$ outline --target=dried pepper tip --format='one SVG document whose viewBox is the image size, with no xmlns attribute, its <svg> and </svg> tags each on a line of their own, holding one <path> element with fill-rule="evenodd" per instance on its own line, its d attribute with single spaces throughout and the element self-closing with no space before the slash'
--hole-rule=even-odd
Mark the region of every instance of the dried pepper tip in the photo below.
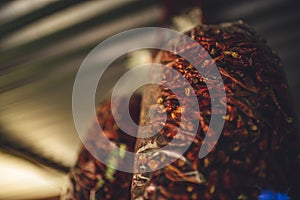
<svg viewBox="0 0 300 200">
<path fill-rule="evenodd" d="M 176 119 L 176 115 L 173 111 L 171 114 L 172 119 Z"/>
<path fill-rule="evenodd" d="M 192 186 L 188 186 L 187 188 L 187 192 L 192 192 L 194 188 Z"/>
<path fill-rule="evenodd" d="M 233 53 L 229 51 L 223 51 L 223 54 L 226 55 L 231 55 Z"/>
<path fill-rule="evenodd" d="M 164 103 L 163 102 L 163 97 L 162 99 L 161 97 L 157 99 L 157 103 L 160 104 Z"/>
<path fill-rule="evenodd" d="M 239 54 L 236 52 L 232 52 L 231 55 L 233 58 L 238 58 Z"/>
<path fill-rule="evenodd" d="M 183 167 L 185 164 L 185 162 L 181 159 L 178 160 L 178 165 L 179 167 Z"/>
<path fill-rule="evenodd" d="M 210 54 L 213 55 L 217 52 L 216 51 L 213 47 L 213 49 L 211 49 Z"/>
<path fill-rule="evenodd" d="M 190 63 L 186 68 L 188 70 L 194 69 L 193 68 L 193 67 Z"/>
<path fill-rule="evenodd" d="M 208 167 L 210 162 L 208 158 L 205 158 L 204 161 L 204 167 Z"/>
<path fill-rule="evenodd" d="M 209 190 L 211 194 L 213 194 L 215 190 L 215 186 L 213 185 L 212 185 Z"/>
<path fill-rule="evenodd" d="M 224 115 L 226 116 L 221 117 L 227 121 L 231 118 L 230 117 L 229 115 Z"/>
<path fill-rule="evenodd" d="M 258 129 L 259 128 L 255 125 L 252 125 L 251 128 L 252 131 L 257 131 Z"/>
</svg>

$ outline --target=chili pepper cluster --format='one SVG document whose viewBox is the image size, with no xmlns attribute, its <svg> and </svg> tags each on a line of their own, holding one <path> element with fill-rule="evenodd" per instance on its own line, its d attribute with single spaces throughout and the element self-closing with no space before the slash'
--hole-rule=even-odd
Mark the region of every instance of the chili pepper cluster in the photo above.
<svg viewBox="0 0 300 200">
<path fill-rule="evenodd" d="M 197 53 L 196 58 L 204 70 L 211 70 L 213 64 L 216 64 L 223 79 L 227 99 L 220 99 L 221 103 L 226 104 L 227 112 L 224 117 L 225 122 L 222 134 L 213 150 L 204 159 L 198 160 L 198 152 L 208 129 L 211 113 L 211 99 L 206 84 L 209 80 L 214 86 L 214 78 L 206 79 L 192 66 L 183 58 L 170 52 L 159 52 L 156 59 L 167 66 L 177 70 L 186 78 L 193 87 L 199 101 L 193 106 L 200 106 L 200 116 L 190 114 L 191 119 L 179 119 L 178 114 L 186 109 L 180 107 L 173 93 L 167 88 L 159 87 L 156 93 L 157 102 L 161 103 L 165 108 L 169 118 L 165 123 L 165 127 L 158 137 L 137 140 L 138 148 L 143 148 L 147 143 L 160 144 L 159 140 L 162 136 L 168 140 L 175 139 L 180 140 L 178 147 L 185 144 L 186 138 L 192 136 L 193 127 L 188 128 L 188 124 L 194 121 L 200 121 L 200 127 L 197 131 L 197 135 L 189 149 L 183 156 L 184 164 L 179 165 L 181 159 L 162 169 L 149 174 L 140 174 L 133 179 L 133 197 L 139 199 L 257 199 L 262 188 L 271 188 L 277 191 L 297 193 L 295 175 L 297 163 L 297 147 L 296 132 L 294 124 L 294 118 L 287 88 L 287 82 L 278 57 L 254 32 L 249 26 L 242 22 L 237 22 L 229 24 L 198 26 L 186 34 L 200 44 L 210 55 L 213 59 L 205 59 L 205 54 L 201 54 L 201 50 L 191 46 L 180 49 L 181 53 Z M 177 86 L 176 90 L 184 90 L 186 95 L 182 101 L 189 101 L 190 89 L 186 88 L 185 84 L 181 83 L 174 77 L 171 84 Z M 176 130 L 181 127 L 186 131 L 185 138 L 176 138 Z M 199 174 L 191 179 L 184 179 L 186 173 L 183 166 L 190 166 L 188 174 Z M 139 176 L 146 176 L 144 184 L 140 184 Z M 144 100 L 151 103 L 144 104 L 146 111 L 153 100 Z M 216 91 L 221 89 L 215 82 Z M 173 74 L 164 74 L 165 78 Z M 193 113 L 193 109 L 185 112 Z M 153 121 L 160 121 L 159 117 Z"/>
<path fill-rule="evenodd" d="M 208 74 L 215 63 L 223 80 L 224 88 L 218 85 L 214 77 L 203 77 L 198 70 L 182 57 L 172 52 L 158 51 L 155 56 L 155 61 L 175 70 L 180 74 L 175 74 L 170 70 L 163 74 L 154 74 L 153 77 L 162 76 L 162 83 L 170 80 L 176 91 L 181 91 L 180 102 L 174 92 L 163 86 L 150 86 L 145 89 L 140 103 L 141 109 L 135 109 L 140 125 L 149 125 L 147 132 L 152 133 L 159 125 L 163 124 L 163 128 L 154 136 L 147 138 L 136 138 L 126 136 L 116 126 L 111 115 L 109 104 L 100 106 L 98 120 L 103 129 L 107 130 L 107 137 L 119 145 L 125 145 L 125 149 L 134 151 L 138 154 L 144 152 L 153 152 L 150 157 L 140 156 L 136 161 L 135 166 L 140 173 L 132 174 L 111 170 L 96 160 L 84 149 L 81 153 L 77 164 L 72 171 L 71 178 L 73 185 L 73 191 L 70 199 L 197 199 L 211 200 L 215 199 L 228 200 L 237 199 L 242 200 L 257 199 L 262 189 L 268 189 L 278 192 L 286 193 L 293 199 L 300 199 L 297 183 L 299 179 L 299 168 L 297 136 L 295 125 L 295 119 L 290 100 L 287 83 L 279 58 L 253 30 L 243 21 L 218 25 L 204 25 L 198 26 L 185 34 L 190 37 L 203 47 L 210 55 L 212 59 L 207 59 L 205 52 L 192 45 L 188 44 L 180 49 L 176 49 L 176 42 L 172 41 L 169 45 L 173 45 L 177 52 L 193 54 L 195 60 Z M 212 113 L 211 102 L 217 99 L 211 99 L 207 85 L 208 81 L 216 91 L 226 90 L 226 99 L 219 99 L 220 103 L 226 106 L 226 113 L 223 117 L 225 121 L 222 133 L 217 143 L 209 154 L 204 159 L 199 159 L 198 154 L 209 127 Z M 187 151 L 174 162 L 158 170 L 152 171 L 172 158 L 177 150 L 187 145 L 190 145 Z M 97 141 L 97 134 L 91 131 L 89 140 L 94 149 L 101 148 L 109 154 L 109 148 Z M 175 142 L 170 150 L 159 150 L 160 148 L 170 144 L 170 140 Z M 156 104 L 155 111 L 152 117 L 148 116 L 149 108 L 153 109 L 152 104 Z M 188 80 L 189 85 L 180 81 L 176 76 L 182 76 Z M 196 103 L 190 99 L 193 91 L 197 98 Z M 184 112 L 190 113 L 188 118 L 182 118 Z M 199 106 L 200 114 L 191 109 Z M 179 128 L 183 130 L 183 135 L 176 134 Z M 181 105 L 189 105 L 188 108 Z M 196 137 L 192 136 L 196 131 Z M 136 130 L 139 137 L 140 132 Z M 192 144 L 187 143 L 192 140 Z"/>
<path fill-rule="evenodd" d="M 121 156 L 122 160 L 116 160 L 112 152 L 111 144 L 103 141 L 99 140 L 99 134 L 104 134 L 110 141 L 121 149 L 134 152 L 135 142 L 135 138 L 124 133 L 116 124 L 111 111 L 111 105 L 110 98 L 101 104 L 97 109 L 97 121 L 93 122 L 91 127 L 87 134 L 84 144 L 88 146 L 82 148 L 75 166 L 72 169 L 69 176 L 70 183 L 65 193 L 62 198 L 65 199 L 72 199 L 81 200 L 86 199 L 90 200 L 107 199 L 115 199 L 126 200 L 130 199 L 130 193 L 132 174 L 116 170 L 103 164 L 103 163 L 96 159 L 98 152 L 101 156 L 105 155 L 107 160 L 111 161 L 111 166 L 116 165 L 120 162 L 125 163 L 126 159 L 125 155 Z M 134 95 L 131 99 L 129 107 L 132 118 L 137 124 L 138 122 L 140 99 L 140 95 Z M 125 109 L 129 106 L 124 104 L 121 99 L 119 104 L 117 105 L 120 116 L 125 113 Z M 101 126 L 103 131 L 99 132 L 96 127 L 98 123 Z M 138 132 L 131 127 L 127 127 L 127 131 L 131 129 L 132 132 Z"/>
</svg>

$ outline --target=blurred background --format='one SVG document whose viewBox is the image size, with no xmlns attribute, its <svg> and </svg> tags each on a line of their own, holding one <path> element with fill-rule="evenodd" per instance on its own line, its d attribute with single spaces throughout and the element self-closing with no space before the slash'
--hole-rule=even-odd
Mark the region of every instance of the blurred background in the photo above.
<svg viewBox="0 0 300 200">
<path fill-rule="evenodd" d="M 72 89 L 77 70 L 90 50 L 108 37 L 128 29 L 146 26 L 164 26 L 172 16 L 187 8 L 197 5 L 201 6 L 207 23 L 211 24 L 242 19 L 251 25 L 268 43 L 280 56 L 284 65 L 292 95 L 295 111 L 300 115 L 300 68 L 298 63 L 300 48 L 300 8 L 296 0 L 202 0 L 200 4 L 198 1 L 138 0 L 66 1 L 42 0 L 29 0 L 9 1 L 1 0 L 0 5 L 0 199 L 6 200 L 19 199 L 57 199 L 65 183 L 68 170 L 75 163 L 80 144 L 73 122 L 72 113 Z M 109 89 L 112 83 L 126 70 L 120 59 L 111 66 L 102 80 L 102 87 Z M 97 100 L 101 101 L 103 94 L 98 94 Z"/>
</svg>

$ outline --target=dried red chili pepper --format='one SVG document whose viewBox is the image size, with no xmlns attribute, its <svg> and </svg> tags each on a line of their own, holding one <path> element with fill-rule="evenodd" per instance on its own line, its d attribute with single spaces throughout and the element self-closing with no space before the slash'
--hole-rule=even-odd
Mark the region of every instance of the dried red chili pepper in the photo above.
<svg viewBox="0 0 300 200">
<path fill-rule="evenodd" d="M 139 158 L 137 166 L 142 172 L 134 175 L 132 186 L 132 199 L 220 199 L 224 200 L 241 199 L 257 199 L 261 189 L 270 189 L 280 192 L 288 192 L 292 199 L 300 199 L 297 189 L 297 182 L 299 178 L 299 164 L 297 158 L 297 143 L 294 117 L 287 89 L 287 83 L 278 57 L 254 32 L 246 23 L 238 22 L 207 26 L 198 26 L 185 34 L 193 38 L 209 52 L 219 70 L 224 82 L 227 98 L 225 102 L 224 98 L 221 103 L 226 103 L 227 113 L 224 117 L 225 122 L 222 134 L 217 144 L 210 154 L 203 159 L 198 159 L 198 152 L 209 125 L 211 113 L 211 100 L 205 82 L 215 80 L 205 80 L 198 71 L 184 59 L 172 53 L 163 51 L 159 52 L 156 59 L 167 66 L 176 70 L 184 76 L 193 87 L 198 98 L 194 106 L 200 106 L 200 115 L 191 115 L 191 119 L 180 119 L 180 110 L 185 110 L 178 103 L 175 96 L 169 89 L 162 86 L 144 92 L 140 125 L 146 125 L 151 123 L 146 114 L 152 104 L 159 103 L 164 107 L 167 113 L 167 121 L 163 123 L 159 113 L 152 120 L 166 124 L 159 134 L 150 138 L 141 138 L 137 140 L 136 152 L 151 151 L 167 144 L 172 139 L 176 139 L 178 148 L 182 145 L 188 145 L 184 142 L 194 130 L 187 123 L 197 120 L 201 122 L 193 143 L 182 157 L 173 163 L 159 170 L 149 173 L 143 173 L 141 169 L 154 168 L 164 163 L 173 152 L 162 152 L 151 155 L 154 157 Z M 190 91 L 174 77 L 171 84 L 176 86 L 176 90 L 182 90 L 186 95 L 183 100 L 188 102 Z M 176 138 L 176 133 L 180 125 L 185 131 L 183 138 Z M 206 61 L 202 63 L 205 69 L 209 71 L 212 66 L 212 62 Z M 180 51 L 185 52 L 195 51 L 194 47 L 188 45 Z M 197 53 L 199 62 L 203 61 L 201 52 Z M 166 80 L 170 80 L 171 74 L 164 74 Z"/>
</svg>

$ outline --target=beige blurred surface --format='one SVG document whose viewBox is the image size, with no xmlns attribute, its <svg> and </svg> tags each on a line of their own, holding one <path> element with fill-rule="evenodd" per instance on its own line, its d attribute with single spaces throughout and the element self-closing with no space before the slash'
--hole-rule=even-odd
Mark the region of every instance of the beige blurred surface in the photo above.
<svg viewBox="0 0 300 200">
<path fill-rule="evenodd" d="M 132 28 L 150 25 L 156 23 L 162 16 L 162 9 L 157 1 L 142 2 L 134 0 L 118 1 L 94 1 L 84 2 L 76 1 L 72 2 L 43 0 L 41 1 L 30 1 L 2 2 L 0 9 L 0 61 L 1 65 L 0 76 L 0 137 L 0 199 L 39 199 L 57 197 L 60 193 L 66 180 L 67 170 L 75 163 L 80 146 L 80 141 L 74 125 L 72 113 L 72 91 L 76 73 L 84 59 L 92 48 L 105 39 L 119 32 Z M 126 68 L 120 62 L 111 66 L 102 79 L 101 91 L 109 91 L 112 83 Z M 104 98 L 105 94 L 96 93 L 97 102 Z"/>
</svg>

